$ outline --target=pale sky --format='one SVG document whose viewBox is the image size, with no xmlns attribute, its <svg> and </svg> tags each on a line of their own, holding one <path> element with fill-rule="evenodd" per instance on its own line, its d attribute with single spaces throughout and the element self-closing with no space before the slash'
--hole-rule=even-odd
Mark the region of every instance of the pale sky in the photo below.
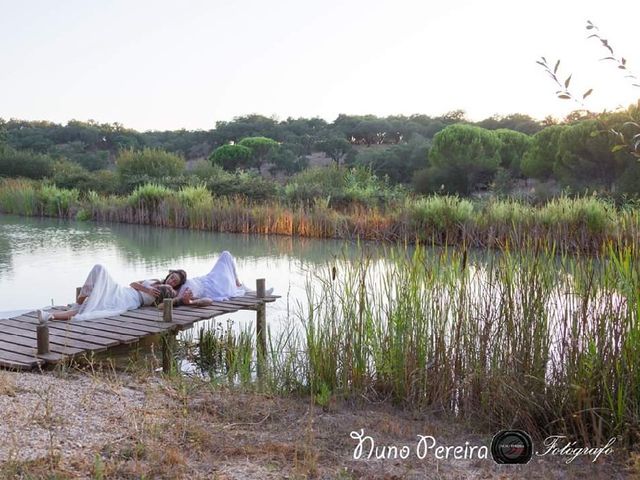
<svg viewBox="0 0 640 480">
<path fill-rule="evenodd" d="M 565 76 L 573 72 L 572 86 L 577 94 L 595 88 L 585 106 L 596 111 L 625 106 L 640 98 L 640 88 L 634 88 L 611 63 L 599 61 L 606 53 L 595 39 L 587 40 L 586 21 L 591 19 L 630 68 L 640 75 L 637 22 L 640 17 L 640 2 L 629 0 L 543 1 L 455 0 L 435 2 L 424 0 L 320 0 L 237 0 L 179 1 L 0 0 L 0 117 L 65 123 L 71 119 L 121 123 L 136 130 L 211 129 L 217 121 L 253 113 L 278 117 L 321 117 L 332 122 L 339 113 L 381 115 L 422 113 L 434 116 L 463 108 L 471 120 L 479 120 L 494 114 L 526 113 L 540 119 L 549 114 L 561 117 L 579 105 L 554 98 L 555 87 L 535 61 L 541 56 L 561 60 L 560 72 Z"/>
</svg>

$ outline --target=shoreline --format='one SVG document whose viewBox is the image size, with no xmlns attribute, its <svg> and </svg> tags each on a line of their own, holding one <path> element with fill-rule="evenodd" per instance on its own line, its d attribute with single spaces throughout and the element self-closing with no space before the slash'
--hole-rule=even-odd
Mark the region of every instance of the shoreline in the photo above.
<svg viewBox="0 0 640 480">
<path fill-rule="evenodd" d="M 474 427 L 434 413 L 419 413 L 395 407 L 387 402 L 371 402 L 363 399 L 348 401 L 335 398 L 323 408 L 313 404 L 305 397 L 270 395 L 251 390 L 231 389 L 184 377 L 159 377 L 141 370 L 124 373 L 95 365 L 85 371 L 63 370 L 46 373 L 14 373 L 0 370 L 0 403 L 7 414 L 1 428 L 7 441 L 0 444 L 0 471 L 4 479 L 27 475 L 31 478 L 49 478 L 53 473 L 59 478 L 138 478 L 143 475 L 152 478 L 278 479 L 282 478 L 403 479 L 431 478 L 438 471 L 437 478 L 502 478 L 513 475 L 536 479 L 557 478 L 570 479 L 583 477 L 617 479 L 638 472 L 623 466 L 631 453 L 617 448 L 616 454 L 593 463 L 583 457 L 567 465 L 561 457 L 534 457 L 528 465 L 497 465 L 490 459 L 439 459 L 434 456 L 378 459 L 354 458 L 357 443 L 349 433 L 362 429 L 383 445 L 415 444 L 417 435 L 431 435 L 443 445 L 485 444 L 491 439 L 492 432 L 478 432 Z"/>
</svg>

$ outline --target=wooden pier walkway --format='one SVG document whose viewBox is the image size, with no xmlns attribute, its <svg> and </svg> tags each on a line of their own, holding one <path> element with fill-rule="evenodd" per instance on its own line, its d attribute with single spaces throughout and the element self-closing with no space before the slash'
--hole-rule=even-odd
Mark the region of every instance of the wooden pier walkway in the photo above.
<svg viewBox="0 0 640 480">
<path fill-rule="evenodd" d="M 73 357 L 81 357 L 86 354 L 99 353 L 120 345 L 128 345 L 133 346 L 146 337 L 167 333 L 175 334 L 180 330 L 191 328 L 195 322 L 242 310 L 254 310 L 258 312 L 257 321 L 258 336 L 265 325 L 259 325 L 261 318 L 264 323 L 264 304 L 274 302 L 280 296 L 268 295 L 260 298 L 255 294 L 250 294 L 240 297 L 235 297 L 223 302 L 213 302 L 212 306 L 202 307 L 179 306 L 171 308 L 170 321 L 165 321 L 167 317 L 163 310 L 153 307 L 144 307 L 112 317 L 80 321 L 50 321 L 46 323 L 48 334 L 48 353 L 38 353 L 44 349 L 38 344 L 39 321 L 35 310 L 19 316 L 0 320 L 0 367 L 23 370 L 54 364 Z M 65 307 L 53 307 L 60 310 Z"/>
</svg>

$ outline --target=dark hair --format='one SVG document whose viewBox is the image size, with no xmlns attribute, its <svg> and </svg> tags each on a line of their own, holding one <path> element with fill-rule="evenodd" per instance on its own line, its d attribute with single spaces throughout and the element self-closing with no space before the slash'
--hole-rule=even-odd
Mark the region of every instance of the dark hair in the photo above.
<svg viewBox="0 0 640 480">
<path fill-rule="evenodd" d="M 164 285 L 171 274 L 176 273 L 180 278 L 179 283 L 174 287 L 177 291 L 181 287 L 183 286 L 187 279 L 187 275 L 185 270 L 179 269 L 172 270 L 174 269 L 170 270 L 168 274 L 162 282 Z"/>
</svg>

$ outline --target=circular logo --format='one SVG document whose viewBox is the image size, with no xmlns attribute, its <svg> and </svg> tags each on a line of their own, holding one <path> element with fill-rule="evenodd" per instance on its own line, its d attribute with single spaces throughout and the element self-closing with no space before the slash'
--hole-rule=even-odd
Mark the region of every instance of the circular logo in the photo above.
<svg viewBox="0 0 640 480">
<path fill-rule="evenodd" d="M 531 437 L 526 432 L 519 430 L 503 430 L 494 435 L 491 445 L 491 453 L 495 462 L 499 464 L 525 464 L 529 462 L 532 457 L 533 451 L 533 446 Z"/>
</svg>

